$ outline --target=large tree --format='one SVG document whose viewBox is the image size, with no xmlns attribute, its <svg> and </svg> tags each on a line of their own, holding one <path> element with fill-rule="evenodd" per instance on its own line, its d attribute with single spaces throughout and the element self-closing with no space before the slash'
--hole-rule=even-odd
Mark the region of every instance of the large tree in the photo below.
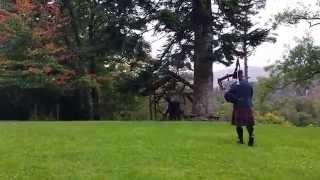
<svg viewBox="0 0 320 180">
<path fill-rule="evenodd" d="M 148 58 L 147 54 L 149 47 L 147 43 L 143 40 L 142 33 L 146 28 L 146 23 L 148 19 L 148 15 L 147 11 L 153 9 L 152 4 L 149 0 L 141 1 L 136 0 L 132 1 L 126 0 L 121 1 L 115 0 L 110 1 L 96 0 L 77 0 L 73 1 L 69 0 L 60 1 L 61 10 L 69 20 L 70 23 L 65 25 L 62 32 L 65 36 L 64 40 L 69 49 L 77 56 L 77 68 L 80 75 L 88 73 L 98 75 L 105 72 L 105 66 L 112 64 L 126 64 L 131 65 Z M 96 96 L 92 97 L 92 91 L 84 91 L 84 95 L 89 101 L 91 112 L 96 111 L 99 102 Z M 92 118 L 92 113 L 89 118 Z"/>
<path fill-rule="evenodd" d="M 93 119 L 97 111 L 99 103 L 99 98 L 96 93 L 99 92 L 98 80 L 100 76 L 105 76 L 106 70 L 106 65 L 115 64 L 126 64 L 130 65 L 136 62 L 147 58 L 148 46 L 143 40 L 142 33 L 146 26 L 147 13 L 143 10 L 150 4 L 146 1 L 104 1 L 100 0 L 90 1 L 36 1 L 22 0 L 16 3 L 13 11 L 5 13 L 11 18 L 5 18 L 3 23 L 8 24 L 10 28 L 1 24 L 1 37 L 5 37 L 0 40 L 3 44 L 1 46 L 1 54 L 8 62 L 21 61 L 22 65 L 17 68 L 14 63 L 12 67 L 18 73 L 25 68 L 34 68 L 28 66 L 28 61 L 31 59 L 41 63 L 36 67 L 38 72 L 45 73 L 47 64 L 42 59 L 48 59 L 53 62 L 60 68 L 66 68 L 75 73 L 76 82 L 66 85 L 75 87 L 74 93 L 75 99 L 79 105 L 77 111 L 80 114 L 79 119 Z M 61 79 L 50 75 L 49 80 L 60 80 Z M 63 86 L 61 89 L 65 89 L 63 79 L 57 83 Z M 33 77 L 36 79 L 41 76 L 36 73 Z"/>
<path fill-rule="evenodd" d="M 193 109 L 193 114 L 202 117 L 208 117 L 212 116 L 214 112 L 213 101 L 213 63 L 221 63 L 228 65 L 232 64 L 235 58 L 240 54 L 238 46 L 243 40 L 243 35 L 237 30 L 240 26 L 243 27 L 243 13 L 249 9 L 243 8 L 242 2 L 235 0 L 220 1 L 206 0 L 181 0 L 173 1 L 161 0 L 159 7 L 159 23 L 156 24 L 155 31 L 167 34 L 167 42 L 161 55 L 159 60 L 164 63 L 162 67 L 166 67 L 170 69 L 183 68 L 193 70 L 194 74 L 194 83 L 193 90 L 194 94 Z M 252 43 L 247 39 L 244 41 L 250 45 L 259 45 L 263 40 L 267 31 L 257 34 L 255 30 L 254 32 L 248 31 L 250 35 L 255 35 L 259 40 Z M 190 68 L 190 63 L 193 63 L 193 68 Z M 251 2 L 256 6 L 256 2 Z M 241 22 L 237 22 L 240 18 Z"/>
<path fill-rule="evenodd" d="M 181 0 L 175 1 L 164 1 L 160 1 L 159 21 L 155 28 L 156 32 L 163 32 L 167 33 L 167 42 L 164 47 L 164 50 L 160 57 L 160 61 L 163 63 L 163 67 L 183 68 L 186 67 L 194 71 L 194 86 L 193 114 L 197 116 L 204 117 L 212 116 L 214 110 L 213 103 L 213 75 L 212 68 L 213 62 L 219 61 L 229 65 L 233 59 L 232 52 L 231 53 L 233 44 L 230 40 L 230 34 L 222 32 L 224 27 L 223 19 L 217 4 L 210 0 L 201 1 L 199 0 L 191 0 L 185 1 Z M 191 68 L 190 63 L 193 63 L 193 68 Z M 223 57 L 228 56 L 228 58 Z"/>
<path fill-rule="evenodd" d="M 210 25 L 213 19 L 211 1 L 212 0 L 202 1 L 192 0 L 192 23 L 194 35 L 194 55 L 193 59 L 194 63 L 194 96 L 193 113 L 202 116 L 208 116 L 212 115 L 213 111 L 213 72 L 212 65 L 213 61 L 211 60 L 213 57 L 213 35 L 214 37 L 213 27 Z"/>
</svg>

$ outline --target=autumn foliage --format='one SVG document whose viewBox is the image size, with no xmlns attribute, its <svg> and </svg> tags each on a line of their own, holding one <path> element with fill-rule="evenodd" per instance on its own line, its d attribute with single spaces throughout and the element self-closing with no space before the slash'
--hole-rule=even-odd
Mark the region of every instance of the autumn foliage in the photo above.
<svg viewBox="0 0 320 180">
<path fill-rule="evenodd" d="M 19 13 L 26 14 L 30 13 L 33 9 L 33 7 L 32 0 L 15 0 L 15 7 L 17 12 Z"/>
<path fill-rule="evenodd" d="M 11 63 L 9 58 L 3 65 L 7 71 L 7 69 L 24 72 L 24 75 L 29 76 L 46 76 L 49 84 L 50 82 L 59 86 L 63 86 L 75 79 L 75 71 L 70 67 L 66 66 L 67 62 L 73 58 L 73 53 L 61 44 L 57 44 L 60 33 L 67 19 L 61 14 L 58 3 L 53 3 L 33 2 L 30 0 L 17 0 L 15 3 L 15 10 L 13 11 L 0 10 L 0 24 L 4 27 L 0 32 L 0 43 L 5 44 L 16 37 L 17 29 L 14 30 L 10 29 L 12 21 L 20 25 L 22 29 L 18 30 L 24 32 L 29 30 L 31 38 L 29 37 L 32 42 L 28 46 L 24 53 L 26 57 L 25 61 L 18 63 Z M 43 64 L 38 61 L 48 61 L 46 60 L 40 60 L 44 58 L 55 59 Z"/>
</svg>

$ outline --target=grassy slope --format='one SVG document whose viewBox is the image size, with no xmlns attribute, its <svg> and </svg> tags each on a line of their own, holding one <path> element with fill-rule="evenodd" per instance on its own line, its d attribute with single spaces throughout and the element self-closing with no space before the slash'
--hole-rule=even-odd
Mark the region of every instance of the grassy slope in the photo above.
<svg viewBox="0 0 320 180">
<path fill-rule="evenodd" d="M 79 122 L 57 123 L 30 122 L 32 123 L 0 123 L 0 179 L 37 179 L 41 180 L 48 179 L 66 179 L 85 180 L 89 179 L 128 180 L 171 180 L 218 179 L 243 180 L 274 179 L 280 180 L 320 179 L 320 128 L 302 128 L 270 126 L 258 126 L 256 135 L 258 145 L 253 148 L 235 144 L 235 138 L 232 127 L 227 124 L 207 123 L 168 123 L 146 122 L 137 123 L 131 122 Z"/>
</svg>

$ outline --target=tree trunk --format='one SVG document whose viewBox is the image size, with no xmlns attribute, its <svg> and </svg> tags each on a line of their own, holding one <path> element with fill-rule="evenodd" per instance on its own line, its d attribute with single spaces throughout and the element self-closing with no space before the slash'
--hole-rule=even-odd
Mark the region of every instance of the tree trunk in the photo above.
<svg viewBox="0 0 320 180">
<path fill-rule="evenodd" d="M 245 24 L 244 31 L 243 43 L 244 63 L 244 78 L 248 80 L 249 79 L 248 72 L 248 45 L 247 41 L 248 37 L 247 38 L 248 34 L 247 36 L 248 32 L 248 28 L 247 26 L 248 22 L 248 18 L 247 13 L 246 11 L 245 17 L 245 21 L 244 26 Z"/>
<path fill-rule="evenodd" d="M 157 108 L 156 97 L 155 92 L 154 90 L 153 101 L 153 108 L 154 116 L 154 120 L 157 120 Z"/>
<path fill-rule="evenodd" d="M 212 44 L 213 38 L 213 34 L 211 25 L 212 17 L 211 0 L 193 0 L 193 24 L 195 37 L 194 42 L 195 47 L 194 58 L 194 94 L 193 109 L 192 107 L 193 114 L 199 117 L 209 117 L 213 115 L 213 74 L 211 57 L 213 53 Z"/>
<path fill-rule="evenodd" d="M 94 105 L 92 97 L 92 88 L 90 87 L 82 87 L 77 90 L 77 96 L 79 103 L 79 112 L 77 115 L 76 120 L 94 120 Z"/>
<path fill-rule="evenodd" d="M 153 114 L 152 101 L 152 95 L 149 95 L 149 116 L 150 120 L 153 120 Z"/>
<path fill-rule="evenodd" d="M 244 77 L 245 79 L 249 79 L 248 70 L 248 59 L 247 54 L 244 58 Z"/>
<path fill-rule="evenodd" d="M 91 88 L 86 88 L 85 91 L 85 98 L 87 99 L 84 99 L 88 102 L 86 102 L 87 106 L 87 114 L 88 112 L 87 116 L 89 120 L 94 120 L 94 103 L 92 95 L 92 88 L 90 87 Z"/>
<path fill-rule="evenodd" d="M 99 98 L 98 100 L 99 96 L 94 96 L 93 89 L 91 88 L 80 90 L 84 92 L 80 93 L 82 101 L 82 102 L 86 108 L 82 110 L 86 113 L 83 113 L 83 117 L 79 117 L 80 119 L 84 119 L 84 118 L 92 120 L 97 119 L 98 113 Z M 71 26 L 71 28 L 74 38 L 74 40 L 78 49 L 82 49 L 83 47 L 80 36 L 80 33 L 79 20 L 75 13 L 73 5 L 71 0 L 64 0 L 63 3 L 63 9 L 67 10 L 69 14 Z M 88 74 L 88 69 L 85 64 L 86 60 L 90 59 L 91 62 L 89 71 L 94 74 L 96 70 L 96 65 L 93 58 L 88 57 L 84 57 L 82 53 L 78 54 L 80 60 L 76 69 L 78 77 L 79 76 Z M 90 24 L 89 29 L 89 38 L 91 45 L 92 43 L 94 34 L 93 33 L 92 24 Z M 90 16 L 91 20 L 95 19 L 94 18 L 94 14 L 93 12 Z"/>
<path fill-rule="evenodd" d="M 56 104 L 56 120 L 59 121 L 60 119 L 60 104 L 58 104 L 60 103 Z"/>
<path fill-rule="evenodd" d="M 38 106 L 36 102 L 34 105 L 33 119 L 34 118 L 33 120 L 38 120 Z"/>
</svg>

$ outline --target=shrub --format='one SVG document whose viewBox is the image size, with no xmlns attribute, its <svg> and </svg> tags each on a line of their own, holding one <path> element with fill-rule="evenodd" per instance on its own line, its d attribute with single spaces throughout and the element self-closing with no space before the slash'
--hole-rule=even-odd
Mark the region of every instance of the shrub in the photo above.
<svg viewBox="0 0 320 180">
<path fill-rule="evenodd" d="M 263 114 L 262 114 L 258 112 L 256 112 L 256 120 L 258 123 L 269 124 L 276 124 L 288 126 L 290 125 L 290 122 L 288 121 L 282 116 L 275 112 L 270 112 Z"/>
</svg>

